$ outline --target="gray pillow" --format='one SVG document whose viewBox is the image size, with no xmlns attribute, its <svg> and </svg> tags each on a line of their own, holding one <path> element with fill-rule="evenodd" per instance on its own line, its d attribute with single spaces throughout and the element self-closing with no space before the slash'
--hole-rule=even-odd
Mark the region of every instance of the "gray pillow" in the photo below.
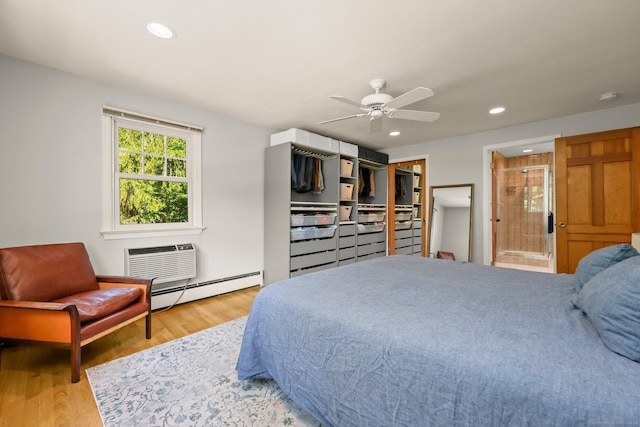
<svg viewBox="0 0 640 427">
<path fill-rule="evenodd" d="M 579 292 L 585 284 L 600 272 L 622 261 L 629 258 L 640 254 L 634 247 L 629 244 L 625 243 L 617 245 L 605 247 L 592 252 L 580 260 L 575 272 L 574 281 L 575 290 Z"/>
<path fill-rule="evenodd" d="M 609 349 L 632 360 L 640 362 L 640 257 L 632 257 L 617 264 L 603 271 L 586 283 L 578 295 L 576 304 L 589 318 L 605 344 Z"/>
</svg>

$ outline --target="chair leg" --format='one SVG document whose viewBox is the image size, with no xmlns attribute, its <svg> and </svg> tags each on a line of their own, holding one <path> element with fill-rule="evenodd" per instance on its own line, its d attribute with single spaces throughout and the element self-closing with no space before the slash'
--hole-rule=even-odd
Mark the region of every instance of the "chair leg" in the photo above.
<svg viewBox="0 0 640 427">
<path fill-rule="evenodd" d="M 81 356 L 81 347 L 79 342 L 71 342 L 71 383 L 77 383 L 80 378 Z"/>
<path fill-rule="evenodd" d="M 151 337 L 151 316 L 152 314 L 150 310 L 146 317 L 146 339 L 150 339 Z"/>
</svg>

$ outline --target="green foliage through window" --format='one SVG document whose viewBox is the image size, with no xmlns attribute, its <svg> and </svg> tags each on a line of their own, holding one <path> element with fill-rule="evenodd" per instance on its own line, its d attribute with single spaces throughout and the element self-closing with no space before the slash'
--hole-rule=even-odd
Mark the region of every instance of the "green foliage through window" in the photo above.
<svg viewBox="0 0 640 427">
<path fill-rule="evenodd" d="M 122 127 L 118 127 L 118 155 L 120 224 L 141 224 L 184 223 L 188 222 L 187 146 L 187 141 L 181 138 Z"/>
</svg>

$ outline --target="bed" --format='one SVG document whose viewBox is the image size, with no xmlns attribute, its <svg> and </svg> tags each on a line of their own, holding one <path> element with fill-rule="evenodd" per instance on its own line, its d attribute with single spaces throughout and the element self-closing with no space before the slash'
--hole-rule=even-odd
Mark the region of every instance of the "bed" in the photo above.
<svg viewBox="0 0 640 427">
<path fill-rule="evenodd" d="M 640 363 L 611 350 L 603 341 L 604 331 L 572 301 L 584 308 L 592 302 L 578 298 L 590 286 L 588 271 L 583 267 L 583 283 L 576 285 L 579 276 L 530 272 L 410 256 L 390 256 L 289 279 L 266 287 L 258 293 L 249 316 L 237 365 L 239 379 L 273 378 L 287 395 L 326 426 L 357 426 L 498 425 L 531 426 L 640 425 Z M 640 276 L 634 271 L 629 288 L 640 296 Z M 625 264 L 627 260 L 611 262 L 590 276 L 601 276 L 610 264 Z M 635 261 L 640 271 L 640 256 Z M 640 353 L 640 339 L 635 346 Z"/>
</svg>

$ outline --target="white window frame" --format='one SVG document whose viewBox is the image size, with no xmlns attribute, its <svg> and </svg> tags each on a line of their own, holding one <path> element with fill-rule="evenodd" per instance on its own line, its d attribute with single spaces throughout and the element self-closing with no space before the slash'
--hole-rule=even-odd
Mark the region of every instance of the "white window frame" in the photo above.
<svg viewBox="0 0 640 427">
<path fill-rule="evenodd" d="M 195 127 L 191 129 L 188 125 L 177 124 L 173 126 L 168 122 L 145 116 L 135 115 L 135 113 L 123 112 L 121 117 L 114 115 L 113 110 L 109 108 L 109 113 L 103 113 L 102 122 L 103 136 L 103 222 L 101 234 L 105 240 L 133 238 L 200 234 L 204 228 L 202 222 L 201 149 L 201 129 Z M 117 129 L 119 125 L 128 128 L 182 138 L 187 141 L 186 159 L 187 163 L 188 203 L 188 221 L 184 223 L 142 224 L 120 224 L 119 201 L 119 183 L 120 175 L 118 161 L 118 146 Z"/>
</svg>

